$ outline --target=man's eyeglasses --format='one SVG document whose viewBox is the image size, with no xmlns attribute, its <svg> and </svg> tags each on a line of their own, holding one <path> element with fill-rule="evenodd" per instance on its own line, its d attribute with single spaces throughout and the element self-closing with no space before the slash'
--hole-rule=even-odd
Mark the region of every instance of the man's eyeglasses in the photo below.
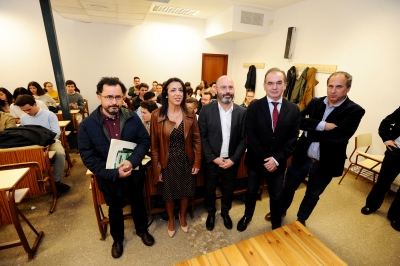
<svg viewBox="0 0 400 266">
<path fill-rule="evenodd" d="M 114 98 L 117 102 L 118 102 L 122 100 L 123 98 L 123 96 L 119 95 L 115 96 L 109 95 L 105 96 L 99 95 L 101 97 L 105 99 L 110 102 L 112 102 Z"/>
</svg>

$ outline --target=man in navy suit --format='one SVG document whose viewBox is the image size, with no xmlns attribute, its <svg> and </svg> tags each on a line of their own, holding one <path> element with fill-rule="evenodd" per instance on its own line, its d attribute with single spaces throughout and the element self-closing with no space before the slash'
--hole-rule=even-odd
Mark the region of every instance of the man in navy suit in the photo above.
<svg viewBox="0 0 400 266">
<path fill-rule="evenodd" d="M 246 125 L 246 131 L 248 146 L 245 162 L 248 170 L 248 188 L 246 194 L 244 215 L 238 223 L 237 230 L 242 231 L 246 230 L 248 224 L 252 219 L 254 212 L 259 189 L 261 184 L 262 178 L 266 177 L 270 199 L 270 207 L 272 215 L 272 228 L 275 229 L 281 226 L 282 201 L 282 194 L 285 168 L 287 160 L 293 153 L 299 132 L 300 118 L 300 110 L 296 105 L 286 100 L 282 96 L 287 84 L 286 76 L 284 72 L 277 68 L 273 68 L 267 71 L 264 81 L 264 90 L 267 92 L 265 97 L 249 105 L 247 112 Z"/>
<path fill-rule="evenodd" d="M 284 190 L 283 191 L 283 204 L 282 215 L 285 215 L 293 200 L 295 192 L 301 183 L 308 176 L 307 188 L 297 214 L 299 221 L 304 224 L 311 214 L 318 201 L 320 196 L 331 181 L 333 177 L 341 176 L 346 158 L 346 150 L 348 142 L 355 132 L 365 112 L 363 108 L 349 99 L 347 95 L 350 90 L 352 83 L 352 76 L 346 72 L 336 72 L 331 74 L 327 81 L 327 96 L 319 98 L 313 98 L 301 112 L 301 120 L 300 129 L 304 131 L 298 142 L 291 162 L 287 170 Z"/>
<path fill-rule="evenodd" d="M 390 186 L 400 172 L 400 107 L 391 114 L 386 117 L 381 123 L 379 127 L 379 134 L 387 148 L 382 164 L 378 180 L 367 197 L 366 204 L 361 210 L 361 211 L 365 216 L 379 209 L 383 202 L 386 193 L 390 188 Z M 400 189 L 396 194 L 396 195 L 388 211 L 387 217 L 391 221 L 391 225 L 395 230 L 400 231 Z"/>
<path fill-rule="evenodd" d="M 216 208 L 216 188 L 219 176 L 221 176 L 222 184 L 221 213 L 226 229 L 232 229 L 232 221 L 229 215 L 234 194 L 234 185 L 241 159 L 246 149 L 245 132 L 244 134 L 245 126 L 246 109 L 232 102 L 234 95 L 234 84 L 231 78 L 227 76 L 221 76 L 217 81 L 217 100 L 203 106 L 199 116 L 199 123 L 201 138 L 202 140 L 204 176 L 206 193 L 205 194 L 205 205 L 208 212 L 208 216 L 206 222 L 206 228 L 210 231 L 214 229 Z"/>
</svg>

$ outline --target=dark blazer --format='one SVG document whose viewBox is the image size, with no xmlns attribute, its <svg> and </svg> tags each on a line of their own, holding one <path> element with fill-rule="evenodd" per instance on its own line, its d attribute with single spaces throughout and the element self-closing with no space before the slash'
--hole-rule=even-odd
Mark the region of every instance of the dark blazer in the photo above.
<svg viewBox="0 0 400 266">
<path fill-rule="evenodd" d="M 222 143 L 222 134 L 221 123 L 218 105 L 218 101 L 214 101 L 206 105 L 204 105 L 200 113 L 198 123 L 199 121 L 200 133 L 202 142 L 203 156 L 206 163 L 210 163 L 215 159 L 220 156 L 220 154 Z M 229 146 L 229 157 L 235 164 L 239 165 L 241 159 L 246 149 L 245 128 L 246 109 L 236 104 L 233 104 L 230 139 Z"/>
<path fill-rule="evenodd" d="M 362 107 L 352 101 L 348 98 L 338 107 L 332 111 L 325 121 L 338 125 L 335 129 L 327 131 L 315 131 L 316 127 L 321 121 L 327 105 L 323 102 L 326 97 L 313 98 L 301 113 L 301 122 L 300 129 L 308 132 L 307 138 L 303 132 L 293 155 L 292 163 L 296 165 L 301 165 L 307 159 L 307 152 L 309 147 L 312 142 L 320 142 L 319 174 L 330 177 L 342 176 L 344 164 L 347 157 L 346 152 L 348 141 L 356 131 L 365 111 Z M 309 114 L 309 118 L 304 117 Z"/>
<path fill-rule="evenodd" d="M 400 135 L 400 106 L 399 108 L 395 110 L 392 114 L 388 115 L 385 119 L 383 119 L 379 127 L 379 134 L 383 141 L 384 142 L 388 141 L 389 140 L 393 140 L 397 139 Z"/>
<path fill-rule="evenodd" d="M 248 146 L 245 164 L 249 169 L 263 173 L 268 173 L 264 166 L 264 159 L 272 156 L 279 164 L 278 169 L 273 172 L 277 174 L 285 172 L 286 167 L 286 161 L 292 154 L 294 150 L 299 133 L 300 117 L 300 111 L 297 105 L 290 102 L 283 98 L 275 133 L 272 129 L 272 123 L 268 100 L 266 96 L 261 99 L 249 105 L 247 110 L 246 127 L 246 133 L 248 142 Z"/>
</svg>

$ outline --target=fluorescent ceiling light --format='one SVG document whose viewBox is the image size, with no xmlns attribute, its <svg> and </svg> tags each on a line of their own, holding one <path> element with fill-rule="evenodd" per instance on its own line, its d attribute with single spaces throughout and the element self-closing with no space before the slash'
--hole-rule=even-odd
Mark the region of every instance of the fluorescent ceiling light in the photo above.
<svg viewBox="0 0 400 266">
<path fill-rule="evenodd" d="M 155 5 L 152 11 L 159 12 L 182 15 L 193 16 L 199 13 L 200 12 L 199 10 L 195 10 L 184 8 L 180 8 L 176 7 L 168 6 Z"/>
</svg>

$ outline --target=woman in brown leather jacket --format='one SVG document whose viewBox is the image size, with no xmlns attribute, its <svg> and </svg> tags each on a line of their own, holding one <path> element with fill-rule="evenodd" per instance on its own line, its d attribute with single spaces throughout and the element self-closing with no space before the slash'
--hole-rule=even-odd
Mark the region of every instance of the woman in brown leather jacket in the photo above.
<svg viewBox="0 0 400 266">
<path fill-rule="evenodd" d="M 151 121 L 151 154 L 154 177 L 154 183 L 157 184 L 157 194 L 162 195 L 166 205 L 167 211 L 169 218 L 167 231 L 170 237 L 174 237 L 175 231 L 174 204 L 174 199 L 180 199 L 180 210 L 179 217 L 181 229 L 186 233 L 188 232 L 188 225 L 186 219 L 186 213 L 189 197 L 195 195 L 196 183 L 195 176 L 200 169 L 202 152 L 201 147 L 201 141 L 198 124 L 196 116 L 193 112 L 189 112 L 186 107 L 186 88 L 181 80 L 177 78 L 170 78 L 163 87 L 162 94 L 162 107 L 152 112 Z"/>
</svg>

